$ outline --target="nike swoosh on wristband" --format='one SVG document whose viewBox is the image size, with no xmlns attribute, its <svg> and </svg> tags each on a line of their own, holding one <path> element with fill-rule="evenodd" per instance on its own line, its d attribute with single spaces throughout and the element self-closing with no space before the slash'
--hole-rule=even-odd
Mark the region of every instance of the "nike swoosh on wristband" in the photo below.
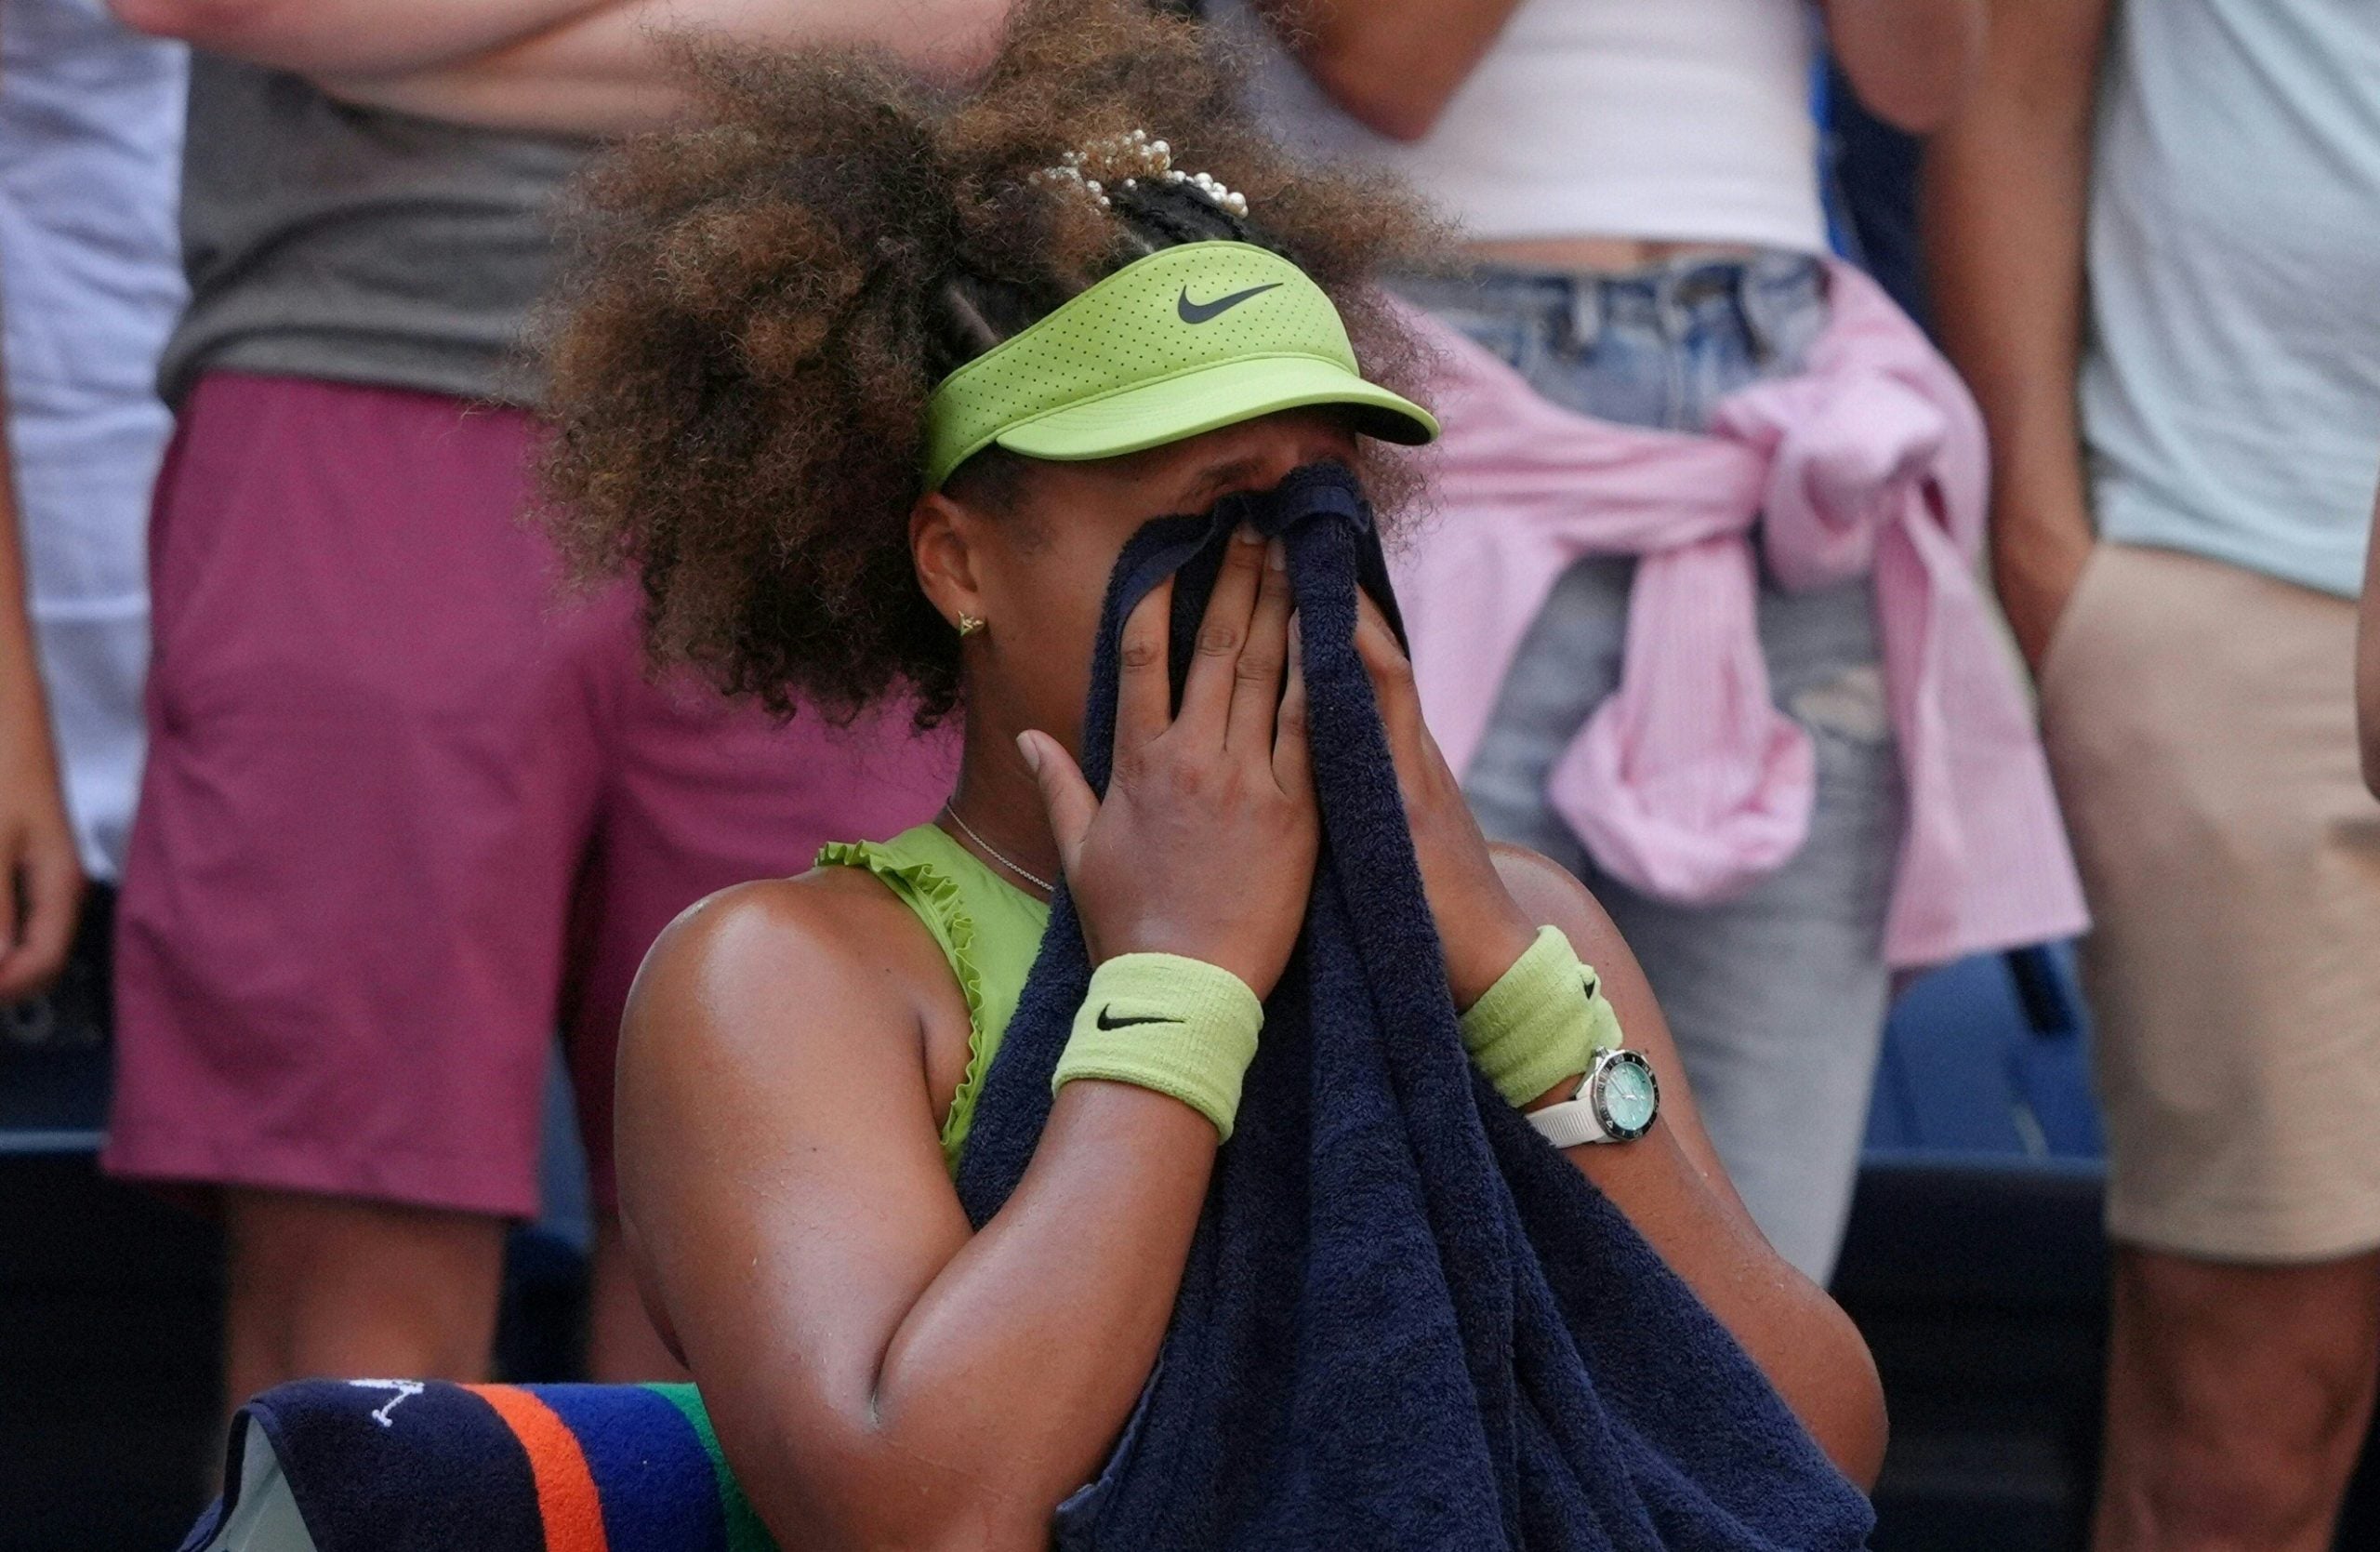
<svg viewBox="0 0 2380 1552">
<path fill-rule="evenodd" d="M 1186 285 L 1183 287 L 1177 302 L 1177 312 L 1183 322 L 1195 325 L 1205 323 L 1237 305 L 1265 292 L 1280 287 L 1283 283 L 1276 282 L 1250 287 L 1204 303 L 1194 302 L 1188 298 Z"/>
<path fill-rule="evenodd" d="M 1112 1030 L 1139 1026 L 1181 1023 L 1178 1019 L 1157 1016 L 1139 1016 L 1121 1018 L 1112 1017 L 1112 1004 L 1102 1008 L 1095 1019 L 1096 1027 L 1103 1031 Z"/>
</svg>

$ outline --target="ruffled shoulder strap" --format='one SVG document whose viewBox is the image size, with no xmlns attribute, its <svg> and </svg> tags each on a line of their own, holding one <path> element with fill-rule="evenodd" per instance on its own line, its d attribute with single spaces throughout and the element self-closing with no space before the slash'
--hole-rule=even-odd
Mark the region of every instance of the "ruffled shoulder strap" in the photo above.
<svg viewBox="0 0 2380 1552">
<path fill-rule="evenodd" d="M 937 827 L 924 824 L 884 842 L 833 842 L 820 848 L 817 866 L 864 869 L 879 879 L 916 914 L 941 948 L 964 998 L 971 1022 L 970 1060 L 940 1136 L 945 1162 L 955 1174 L 985 1075 L 1012 1015 L 1047 925 L 1048 906 L 1009 884 Z"/>
</svg>

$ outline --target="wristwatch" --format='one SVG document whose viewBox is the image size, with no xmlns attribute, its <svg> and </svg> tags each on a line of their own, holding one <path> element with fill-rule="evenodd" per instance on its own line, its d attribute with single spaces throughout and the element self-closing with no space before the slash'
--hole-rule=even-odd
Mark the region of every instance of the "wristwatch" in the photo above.
<svg viewBox="0 0 2380 1552">
<path fill-rule="evenodd" d="M 1561 1149 L 1582 1144 L 1633 1141 L 1649 1130 L 1659 1111 L 1659 1087 L 1649 1061 L 1639 1052 L 1620 1048 L 1600 1049 L 1572 1098 L 1528 1114 L 1529 1122 L 1554 1146 Z"/>
</svg>

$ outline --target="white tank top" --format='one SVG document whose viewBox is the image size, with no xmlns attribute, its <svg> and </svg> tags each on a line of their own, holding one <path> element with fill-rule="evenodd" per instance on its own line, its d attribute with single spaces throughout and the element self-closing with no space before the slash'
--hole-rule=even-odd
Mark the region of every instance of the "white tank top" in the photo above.
<svg viewBox="0 0 2380 1552">
<path fill-rule="evenodd" d="M 1354 159 L 1395 169 L 1475 239 L 1596 236 L 1745 245 L 1815 253 L 1826 251 L 1813 115 L 1814 19 L 1803 0 L 1525 0 L 1422 142 L 1404 145 L 1368 131 L 1326 99 L 1243 0 L 1210 0 L 1210 21 L 1258 61 L 1252 84 L 1258 113 L 1287 147 L 1326 159 Z"/>
</svg>

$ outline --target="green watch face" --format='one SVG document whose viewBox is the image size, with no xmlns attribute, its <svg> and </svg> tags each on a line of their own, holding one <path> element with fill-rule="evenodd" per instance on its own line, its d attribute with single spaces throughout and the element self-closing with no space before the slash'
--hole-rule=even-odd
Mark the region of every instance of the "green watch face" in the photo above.
<svg viewBox="0 0 2380 1552">
<path fill-rule="evenodd" d="M 1649 1128 L 1659 1110 L 1658 1086 L 1648 1063 L 1637 1053 L 1622 1050 L 1609 1053 L 1598 1068 L 1593 1087 L 1596 1106 L 1606 1131 L 1623 1141 L 1639 1135 Z"/>
</svg>

